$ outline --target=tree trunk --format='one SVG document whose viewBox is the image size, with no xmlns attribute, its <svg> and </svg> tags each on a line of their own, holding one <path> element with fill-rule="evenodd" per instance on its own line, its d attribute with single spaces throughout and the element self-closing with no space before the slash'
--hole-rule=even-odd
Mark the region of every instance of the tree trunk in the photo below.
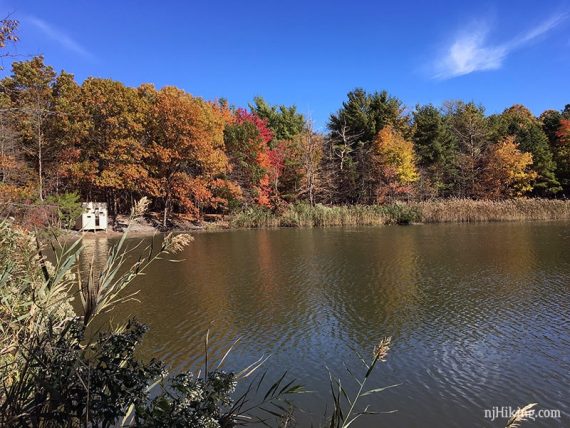
<svg viewBox="0 0 570 428">
<path fill-rule="evenodd" d="M 165 198 L 165 203 L 163 217 L 163 227 L 165 228 L 167 227 L 168 213 L 170 202 L 170 196 L 168 193 Z"/>
<path fill-rule="evenodd" d="M 37 122 L 38 154 L 38 185 L 39 197 L 40 201 L 43 201 L 43 177 L 42 179 L 43 171 L 42 146 L 41 123 L 41 118 L 38 118 Z"/>
</svg>

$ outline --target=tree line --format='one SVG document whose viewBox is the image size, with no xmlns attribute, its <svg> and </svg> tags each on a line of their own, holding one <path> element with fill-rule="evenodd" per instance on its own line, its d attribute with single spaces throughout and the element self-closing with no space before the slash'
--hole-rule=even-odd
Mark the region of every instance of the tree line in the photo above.
<svg viewBox="0 0 570 428">
<path fill-rule="evenodd" d="M 234 107 L 224 100 L 208 101 L 172 86 L 159 89 L 148 83 L 135 88 L 110 79 L 89 77 L 79 85 L 72 74 L 56 71 L 40 56 L 12 63 L 11 73 L 0 81 L 0 202 L 36 203 L 75 191 L 84 200 L 106 201 L 112 214 L 127 212 L 135 200 L 147 195 L 165 226 L 173 213 L 195 219 L 207 213 L 221 213 L 256 205 L 279 211 L 289 204 L 303 201 L 313 204 L 376 204 L 399 200 L 442 198 L 502 199 L 521 196 L 564 197 L 570 190 L 570 104 L 561 110 L 547 110 L 536 118 L 527 107 L 516 104 L 499 114 L 486 115 L 484 107 L 473 102 L 449 101 L 440 106 L 420 105 L 409 111 L 399 99 L 384 91 L 371 93 L 361 89 L 351 90 L 337 112 L 331 114 L 325 132 L 316 132 L 311 123 L 293 106 L 271 105 L 258 96 L 245 108 Z"/>
</svg>

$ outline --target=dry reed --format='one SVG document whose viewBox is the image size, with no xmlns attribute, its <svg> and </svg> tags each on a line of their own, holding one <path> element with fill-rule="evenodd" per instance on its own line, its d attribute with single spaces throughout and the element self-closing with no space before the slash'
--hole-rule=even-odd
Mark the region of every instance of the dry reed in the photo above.
<svg viewBox="0 0 570 428">
<path fill-rule="evenodd" d="M 548 220 L 570 220 L 570 201 L 562 200 L 521 198 L 501 201 L 461 199 L 454 199 L 419 202 L 412 205 L 417 207 L 421 215 L 421 222 L 426 223 L 465 222 L 527 221 Z"/>
<path fill-rule="evenodd" d="M 436 200 L 420 202 L 404 202 L 382 205 L 327 206 L 320 204 L 313 206 L 306 204 L 289 205 L 284 211 L 277 214 L 265 209 L 251 207 L 233 215 L 231 222 L 231 227 L 242 228 L 303 227 L 360 226 L 370 226 L 390 224 L 429 223 L 446 223 L 451 222 L 462 223 L 485 222 L 516 221 L 570 220 L 570 200 L 561 200 L 520 198 L 500 201 L 461 199 Z"/>
</svg>

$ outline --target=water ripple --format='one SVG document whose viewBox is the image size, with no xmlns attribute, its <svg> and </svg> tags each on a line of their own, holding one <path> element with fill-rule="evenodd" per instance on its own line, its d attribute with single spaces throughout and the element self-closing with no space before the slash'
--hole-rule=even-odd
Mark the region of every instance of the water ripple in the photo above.
<svg viewBox="0 0 570 428">
<path fill-rule="evenodd" d="M 142 281 L 139 304 L 124 305 L 123 316 L 135 315 L 150 324 L 151 330 L 144 342 L 142 355 L 161 357 L 179 371 L 203 365 L 204 333 L 211 329 L 210 353 L 212 361 L 220 357 L 236 338 L 242 338 L 228 362 L 229 368 L 240 368 L 264 355 L 272 355 L 266 366 L 272 376 L 288 370 L 315 393 L 303 399 L 307 412 L 300 417 L 300 426 L 320 420 L 328 394 L 327 368 L 346 379 L 348 389 L 352 389 L 344 362 L 355 372 L 364 372 L 354 351 L 368 356 L 381 336 L 394 335 L 394 345 L 387 363 L 381 366 L 371 380 L 372 385 L 403 384 L 368 401 L 378 410 L 399 409 L 398 413 L 381 420 L 393 427 L 434 426 L 496 426 L 483 418 L 483 408 L 539 402 L 542 407 L 570 411 L 567 400 L 570 368 L 570 256 L 568 245 L 569 223 L 527 224 L 447 225 L 350 229 L 246 231 L 197 235 L 194 243 L 184 255 L 186 262 L 178 264 L 159 263 Z M 377 426 L 374 419 L 363 419 L 358 427 Z M 556 421 L 537 421 L 537 426 L 556 426 Z"/>
</svg>

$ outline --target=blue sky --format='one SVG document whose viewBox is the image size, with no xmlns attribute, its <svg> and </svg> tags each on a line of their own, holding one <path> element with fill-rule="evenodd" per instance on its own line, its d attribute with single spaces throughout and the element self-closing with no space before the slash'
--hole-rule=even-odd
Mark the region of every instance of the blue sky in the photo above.
<svg viewBox="0 0 570 428">
<path fill-rule="evenodd" d="M 330 113 L 337 110 L 349 90 L 359 86 L 371 91 L 385 89 L 400 98 L 411 108 L 417 103 L 440 103 L 447 99 L 473 100 L 485 105 L 490 114 L 516 103 L 526 104 L 536 115 L 548 108 L 560 109 L 570 101 L 570 0 L 542 2 L 525 0 L 488 2 L 426 1 L 249 1 L 125 1 L 58 1 L 0 0 L 0 11 L 21 21 L 21 40 L 16 49 L 20 55 L 44 53 L 47 63 L 75 74 L 79 82 L 89 76 L 109 77 L 133 86 L 152 81 L 157 87 L 175 85 L 206 99 L 227 98 L 232 104 L 245 105 L 256 95 L 262 95 L 271 103 L 295 104 L 322 129 Z"/>
</svg>

